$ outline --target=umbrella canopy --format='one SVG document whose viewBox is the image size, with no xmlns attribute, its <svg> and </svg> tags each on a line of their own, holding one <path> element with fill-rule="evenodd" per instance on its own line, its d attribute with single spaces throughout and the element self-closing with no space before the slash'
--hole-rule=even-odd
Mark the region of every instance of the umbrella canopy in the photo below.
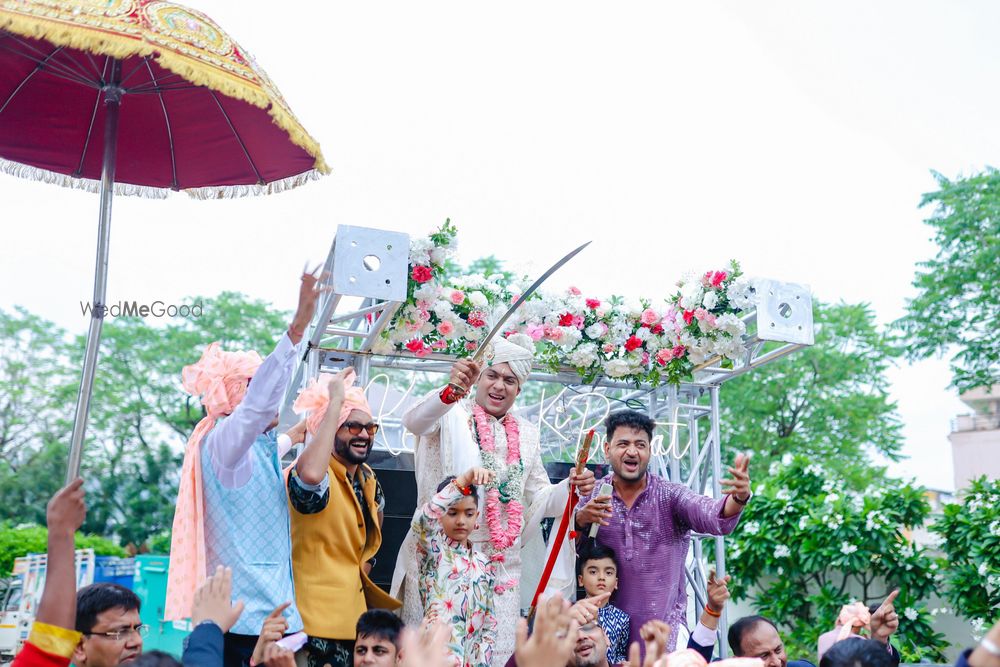
<svg viewBox="0 0 1000 667">
<path fill-rule="evenodd" d="M 114 193 L 159 197 L 180 189 L 200 199 L 280 192 L 329 172 L 317 143 L 303 128 L 279 92 L 254 59 L 204 14 L 176 4 L 157 0 L 11 0 L 0 3 L 0 170 L 20 176 L 100 192 L 100 206 L 94 292 L 66 477 L 73 480 L 79 469 L 104 315 L 111 212 Z"/>
<path fill-rule="evenodd" d="M 16 175 L 97 191 L 102 172 L 108 93 L 120 96 L 120 110 L 117 135 L 116 193 L 163 197 L 170 190 L 182 190 L 201 198 L 275 192 L 295 186 L 328 171 L 317 143 L 303 128 L 271 80 L 251 56 L 204 14 L 169 2 L 129 0 L 59 2 L 26 0 L 0 5 L 0 169 Z"/>
</svg>

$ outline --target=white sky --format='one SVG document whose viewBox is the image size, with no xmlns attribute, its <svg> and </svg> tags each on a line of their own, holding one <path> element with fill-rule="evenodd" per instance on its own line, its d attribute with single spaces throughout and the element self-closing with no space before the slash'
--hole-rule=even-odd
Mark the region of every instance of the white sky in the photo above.
<svg viewBox="0 0 1000 667">
<path fill-rule="evenodd" d="M 302 262 L 324 258 L 338 223 L 425 233 L 449 216 L 459 225 L 462 260 L 492 254 L 540 268 L 587 238 L 595 244 L 553 280 L 602 295 L 665 297 L 680 274 L 739 258 L 748 274 L 810 284 L 821 300 L 870 301 L 883 323 L 901 315 L 916 263 L 934 251 L 918 198 L 935 187 L 930 168 L 952 176 L 994 163 L 1000 144 L 1000 93 L 993 83 L 1000 47 L 994 35 L 1000 7 L 992 2 L 628 2 L 351 2 L 277 4 L 252 0 L 192 0 L 256 56 L 319 142 L 335 174 L 291 193 L 242 201 L 194 202 L 181 195 L 162 201 L 117 198 L 112 223 L 109 299 L 178 300 L 188 294 L 238 290 L 292 309 Z M 0 308 L 20 304 L 78 333 L 87 327 L 78 305 L 92 294 L 97 196 L 0 176 L 3 222 L 0 249 Z M 949 419 L 966 409 L 949 389 L 946 362 L 928 361 L 891 372 L 910 459 L 893 470 L 936 488 L 952 488 Z"/>
</svg>

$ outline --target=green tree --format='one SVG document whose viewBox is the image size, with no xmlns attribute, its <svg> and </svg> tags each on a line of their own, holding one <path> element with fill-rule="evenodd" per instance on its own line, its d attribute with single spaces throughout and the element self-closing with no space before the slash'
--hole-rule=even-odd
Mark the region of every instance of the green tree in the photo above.
<svg viewBox="0 0 1000 667">
<path fill-rule="evenodd" d="M 179 466 L 187 436 L 204 414 L 198 401 L 181 390 L 180 379 L 182 367 L 196 361 L 207 343 L 218 341 L 227 349 L 252 349 L 267 355 L 288 323 L 288 314 L 240 294 L 227 292 L 211 298 L 195 297 L 189 301 L 202 304 L 202 317 L 171 320 L 162 324 L 131 317 L 109 319 L 105 324 L 81 469 L 87 484 L 88 515 L 83 530 L 117 537 L 125 544 L 141 545 L 151 536 L 170 528 Z M 0 450 L 0 520 L 44 522 L 46 500 L 62 485 L 84 342 L 83 335 L 68 344 L 66 334 L 51 323 L 18 308 L 12 313 L 0 311 Z"/>
<path fill-rule="evenodd" d="M 67 408 L 76 397 L 70 386 L 73 374 L 65 332 L 52 323 L 21 308 L 15 308 L 11 313 L 0 309 L 0 519 L 10 518 L 17 522 L 44 522 L 46 502 L 61 485 L 62 475 L 57 470 L 64 469 L 67 451 L 65 446 L 73 415 Z"/>
<path fill-rule="evenodd" d="M 45 553 L 47 549 L 47 531 L 45 527 L 34 525 L 26 525 L 11 527 L 0 524 L 0 577 L 10 576 L 15 558 L 32 553 Z M 125 550 L 104 537 L 92 535 L 77 533 L 75 539 L 75 545 L 77 549 L 93 548 L 96 555 L 126 556 Z"/>
<path fill-rule="evenodd" d="M 888 479 L 864 489 L 852 489 L 849 481 L 805 455 L 787 456 L 765 483 L 758 486 L 735 534 L 726 560 L 736 583 L 733 594 L 737 597 L 753 596 L 754 607 L 786 629 L 790 652 L 807 655 L 813 653 L 819 634 L 832 628 L 841 606 L 857 599 L 867 604 L 880 603 L 896 586 L 901 590 L 895 604 L 902 621 L 894 640 L 907 662 L 929 659 L 941 662 L 947 643 L 942 635 L 933 632 L 924 600 L 934 591 L 936 562 L 920 548 L 913 545 L 903 531 L 923 524 L 930 510 L 921 488 Z"/>
<path fill-rule="evenodd" d="M 943 538 L 940 547 L 945 556 L 940 561 L 946 586 L 945 594 L 958 612 L 971 620 L 979 633 L 1000 619 L 1000 481 L 978 478 L 962 493 L 961 502 L 945 505 L 942 517 L 930 528 Z"/>
<path fill-rule="evenodd" d="M 951 180 L 935 172 L 940 190 L 924 195 L 920 206 L 934 205 L 934 211 L 925 222 L 933 228 L 938 251 L 934 257 L 920 263 L 913 284 L 918 294 L 908 302 L 907 314 L 897 322 L 910 358 L 921 358 L 956 350 L 951 362 L 954 386 L 961 390 L 1000 383 L 1000 293 L 996 290 L 1000 282 L 1000 171 L 990 168 L 970 177 Z"/>
<path fill-rule="evenodd" d="M 865 304 L 825 304 L 816 302 L 814 306 L 815 345 L 728 382 L 722 390 L 722 421 L 729 461 L 740 451 L 753 451 L 752 472 L 758 480 L 771 464 L 787 453 L 802 454 L 835 470 L 860 488 L 882 475 L 882 470 L 871 464 L 871 454 L 897 461 L 902 444 L 901 425 L 888 394 L 889 386 L 885 373 L 896 352 L 885 334 L 877 328 L 872 310 Z"/>
</svg>

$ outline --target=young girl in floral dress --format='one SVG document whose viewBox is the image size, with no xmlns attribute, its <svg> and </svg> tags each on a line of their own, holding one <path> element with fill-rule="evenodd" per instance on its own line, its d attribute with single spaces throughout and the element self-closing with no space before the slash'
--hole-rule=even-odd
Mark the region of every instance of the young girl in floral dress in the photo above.
<svg viewBox="0 0 1000 667">
<path fill-rule="evenodd" d="M 435 496 L 418 511 L 412 525 L 417 541 L 417 556 L 419 560 L 419 594 L 425 617 L 443 622 L 451 627 L 451 638 L 448 648 L 458 667 L 477 667 L 490 665 L 496 640 L 497 622 L 494 612 L 494 596 L 502 594 L 508 586 L 499 582 L 498 570 L 502 558 L 491 558 L 484 553 L 473 549 L 468 537 L 476 527 L 478 512 L 478 485 L 489 484 L 493 474 L 484 468 L 473 468 L 457 477 L 449 477 L 441 483 Z"/>
</svg>

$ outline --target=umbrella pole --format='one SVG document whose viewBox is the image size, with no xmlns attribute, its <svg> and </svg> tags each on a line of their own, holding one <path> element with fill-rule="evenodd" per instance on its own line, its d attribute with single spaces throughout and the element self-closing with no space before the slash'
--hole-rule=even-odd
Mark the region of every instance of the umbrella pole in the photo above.
<svg viewBox="0 0 1000 667">
<path fill-rule="evenodd" d="M 123 90 L 119 87 L 121 62 L 114 58 L 111 62 L 110 82 L 103 86 L 105 109 L 105 121 L 102 166 L 100 186 L 100 209 L 93 298 L 83 368 L 77 401 L 67 472 L 67 483 L 78 477 L 81 463 L 83 441 L 87 423 L 105 310 L 110 224 L 113 198 L 120 105 Z"/>
</svg>

